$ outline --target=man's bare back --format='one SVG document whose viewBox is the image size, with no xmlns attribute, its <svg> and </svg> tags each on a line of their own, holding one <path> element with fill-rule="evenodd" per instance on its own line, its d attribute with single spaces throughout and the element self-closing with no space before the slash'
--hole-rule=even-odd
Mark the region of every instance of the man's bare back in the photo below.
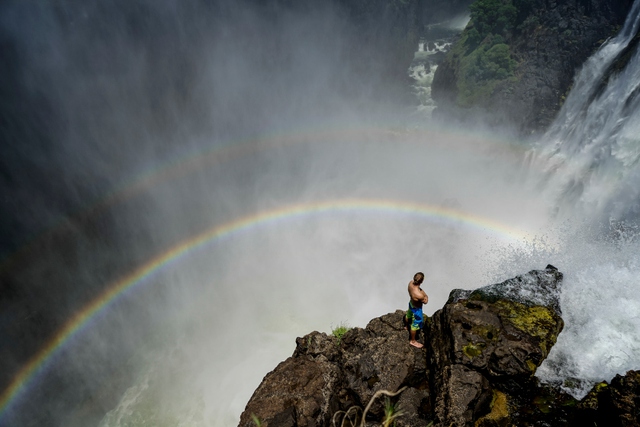
<svg viewBox="0 0 640 427">
<path fill-rule="evenodd" d="M 428 303 L 428 296 L 420 287 L 421 282 L 418 283 L 412 280 L 408 285 L 408 291 L 411 299 L 412 305 L 416 308 L 421 308 L 423 305 Z"/>
</svg>

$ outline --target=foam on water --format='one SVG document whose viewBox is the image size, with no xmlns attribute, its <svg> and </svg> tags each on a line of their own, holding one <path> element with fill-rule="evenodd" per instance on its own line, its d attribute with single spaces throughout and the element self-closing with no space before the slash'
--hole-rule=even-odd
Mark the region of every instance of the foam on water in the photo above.
<svg viewBox="0 0 640 427">
<path fill-rule="evenodd" d="M 561 300 L 565 329 L 538 373 L 542 380 L 561 384 L 577 397 L 582 397 L 596 381 L 609 380 L 616 374 L 624 374 L 627 370 L 640 368 L 640 328 L 638 282 L 640 275 L 640 243 L 638 237 L 640 175 L 638 168 L 640 135 L 637 122 L 640 115 L 640 102 L 637 95 L 640 82 L 640 52 L 630 52 L 630 59 L 622 71 L 611 73 L 613 65 L 638 31 L 640 23 L 640 2 L 636 1 L 621 32 L 602 46 L 585 64 L 576 78 L 573 89 L 556 121 L 531 154 L 538 169 L 546 169 L 546 178 L 541 187 L 555 206 L 554 214 L 562 244 L 551 251 L 543 246 L 527 253 L 505 258 L 507 264 L 525 259 L 552 259 L 565 276 Z"/>
<path fill-rule="evenodd" d="M 506 271 L 514 265 L 537 264 L 552 259 L 564 276 L 560 297 L 560 303 L 565 326 L 556 344 L 536 374 L 542 381 L 559 385 L 578 398 L 582 398 L 596 382 L 608 381 L 617 374 L 624 374 L 627 370 L 640 368 L 640 298 L 637 292 L 640 273 L 639 244 L 636 240 L 624 241 L 618 238 L 594 238 L 593 234 L 580 230 L 564 234 L 564 244 L 553 248 L 542 245 L 522 251 L 514 251 L 503 258 Z"/>
</svg>

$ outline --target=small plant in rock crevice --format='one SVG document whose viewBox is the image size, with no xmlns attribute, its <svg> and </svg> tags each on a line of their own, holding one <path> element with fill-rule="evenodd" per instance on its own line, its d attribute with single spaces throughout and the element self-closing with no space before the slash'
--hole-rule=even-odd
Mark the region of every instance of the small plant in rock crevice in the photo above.
<svg viewBox="0 0 640 427">
<path fill-rule="evenodd" d="M 342 338 L 346 332 L 347 332 L 352 328 L 347 325 L 348 324 L 342 323 L 336 327 L 332 329 L 332 335 L 337 338 L 337 344 L 340 345 L 341 343 Z"/>
<path fill-rule="evenodd" d="M 382 422 L 382 427 L 391 427 L 395 426 L 395 420 L 399 417 L 403 415 L 403 412 L 399 409 L 397 404 L 393 402 L 386 396 L 384 406 L 384 418 Z"/>
<path fill-rule="evenodd" d="M 386 390 L 379 390 L 372 396 L 364 410 L 356 406 L 352 406 L 346 411 L 339 411 L 335 413 L 332 418 L 332 427 L 365 427 L 366 423 L 366 416 L 374 402 L 381 396 L 386 396 L 384 407 L 384 418 L 381 425 L 384 427 L 391 427 L 395 425 L 395 420 L 403 414 L 394 403 L 390 401 L 389 397 L 395 397 L 407 389 L 406 385 L 394 393 Z M 336 423 L 341 414 L 342 416 L 340 424 Z"/>
</svg>

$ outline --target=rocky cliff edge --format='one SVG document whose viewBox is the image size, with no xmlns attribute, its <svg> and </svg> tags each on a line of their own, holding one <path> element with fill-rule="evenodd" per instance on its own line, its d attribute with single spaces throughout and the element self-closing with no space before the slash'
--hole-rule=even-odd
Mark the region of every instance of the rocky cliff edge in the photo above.
<svg viewBox="0 0 640 427">
<path fill-rule="evenodd" d="M 421 350 L 408 345 L 408 332 L 404 329 L 401 309 L 374 319 L 364 328 L 352 328 L 341 337 L 314 332 L 297 339 L 294 354 L 267 374 L 249 401 L 240 419 L 240 427 L 379 426 L 417 427 L 440 426 L 588 426 L 605 425 L 630 426 L 640 425 L 640 372 L 632 371 L 607 383 L 598 384 L 581 402 L 553 386 L 540 384 L 534 374 L 549 353 L 563 327 L 559 302 L 559 293 L 563 275 L 550 264 L 543 270 L 535 270 L 507 281 L 470 291 L 454 290 L 445 306 L 428 319 L 421 338 L 426 346 Z"/>
</svg>

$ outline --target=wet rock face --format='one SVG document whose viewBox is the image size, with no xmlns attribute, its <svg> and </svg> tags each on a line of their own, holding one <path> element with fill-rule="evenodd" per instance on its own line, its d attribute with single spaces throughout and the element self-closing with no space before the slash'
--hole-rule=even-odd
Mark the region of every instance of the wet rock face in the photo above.
<svg viewBox="0 0 640 427">
<path fill-rule="evenodd" d="M 640 371 L 630 371 L 624 376 L 617 375 L 611 382 L 608 399 L 611 399 L 608 405 L 612 410 L 612 412 L 617 420 L 614 425 L 627 426 L 638 426 L 640 419 Z"/>
<path fill-rule="evenodd" d="M 290 358 L 283 362 L 272 372 L 266 376 L 261 384 L 255 392 L 240 421 L 241 426 L 255 426 L 252 415 L 258 416 L 260 420 L 269 421 L 263 425 L 295 427 L 294 426 L 328 425 L 330 421 L 327 417 L 334 411 L 338 410 L 337 397 L 333 391 L 339 381 L 339 371 L 324 356 L 315 359 L 307 358 Z"/>
<path fill-rule="evenodd" d="M 385 336 L 384 331 L 385 327 L 383 319 L 375 319 L 364 329 L 355 329 L 343 339 L 344 349 L 340 363 L 347 388 L 354 392 L 363 408 L 371 398 L 377 390 L 389 390 L 394 391 L 411 382 L 413 377 L 420 381 L 424 380 L 426 365 L 424 357 L 417 357 L 412 348 L 408 346 L 405 334 L 401 332 Z M 398 327 L 398 316 L 387 316 L 386 321 L 390 320 Z"/>
<path fill-rule="evenodd" d="M 591 391 L 578 405 L 578 413 L 574 426 L 594 427 L 603 425 L 615 427 L 628 427 L 640 425 L 640 371 L 628 371 L 624 376 L 618 375 L 612 379 L 610 384 L 605 382 L 595 385 Z"/>
<path fill-rule="evenodd" d="M 557 291 L 563 276 L 553 267 L 549 265 L 545 271 L 533 271 L 505 282 L 471 291 L 454 290 L 444 308 L 434 313 L 429 328 L 429 364 L 432 377 L 436 420 L 445 425 L 465 426 L 491 414 L 498 396 L 505 401 L 507 394 L 522 392 L 512 385 L 520 383 L 528 386 L 536 370 L 548 354 L 563 326 L 563 322 L 559 314 L 558 295 Z M 547 305 L 538 305 L 541 301 Z"/>
<path fill-rule="evenodd" d="M 486 286 L 472 291 L 456 289 L 451 292 L 448 302 L 456 302 L 462 299 L 481 300 L 489 302 L 495 302 L 499 300 L 508 300 L 522 304 L 529 307 L 538 306 L 548 307 L 554 310 L 556 314 L 561 315 L 561 311 L 559 302 L 560 292 L 560 285 L 563 279 L 563 275 L 553 265 L 548 265 L 544 270 L 533 270 L 526 274 L 517 276 L 500 283 Z"/>
<path fill-rule="evenodd" d="M 444 308 L 433 315 L 432 346 L 450 352 L 446 361 L 455 364 L 461 364 L 483 372 L 494 378 L 505 377 L 531 377 L 548 354 L 564 324 L 560 316 L 559 297 L 559 286 L 563 275 L 552 266 L 547 266 L 545 270 L 533 271 L 498 284 L 488 286 L 472 291 L 454 290 Z"/>
<path fill-rule="evenodd" d="M 551 310 L 545 307 L 527 307 L 517 302 L 501 301 L 492 304 L 482 301 L 466 301 L 450 304 L 437 315 L 443 317 L 439 324 L 450 324 L 449 337 L 443 339 L 441 331 L 432 331 L 432 346 L 444 348 L 449 352 L 448 362 L 464 365 L 476 370 L 483 371 L 492 377 L 515 376 L 530 377 L 547 355 L 550 348 L 554 344 L 563 325 L 562 319 Z M 450 340 L 451 345 L 448 349 L 445 344 Z"/>
</svg>

